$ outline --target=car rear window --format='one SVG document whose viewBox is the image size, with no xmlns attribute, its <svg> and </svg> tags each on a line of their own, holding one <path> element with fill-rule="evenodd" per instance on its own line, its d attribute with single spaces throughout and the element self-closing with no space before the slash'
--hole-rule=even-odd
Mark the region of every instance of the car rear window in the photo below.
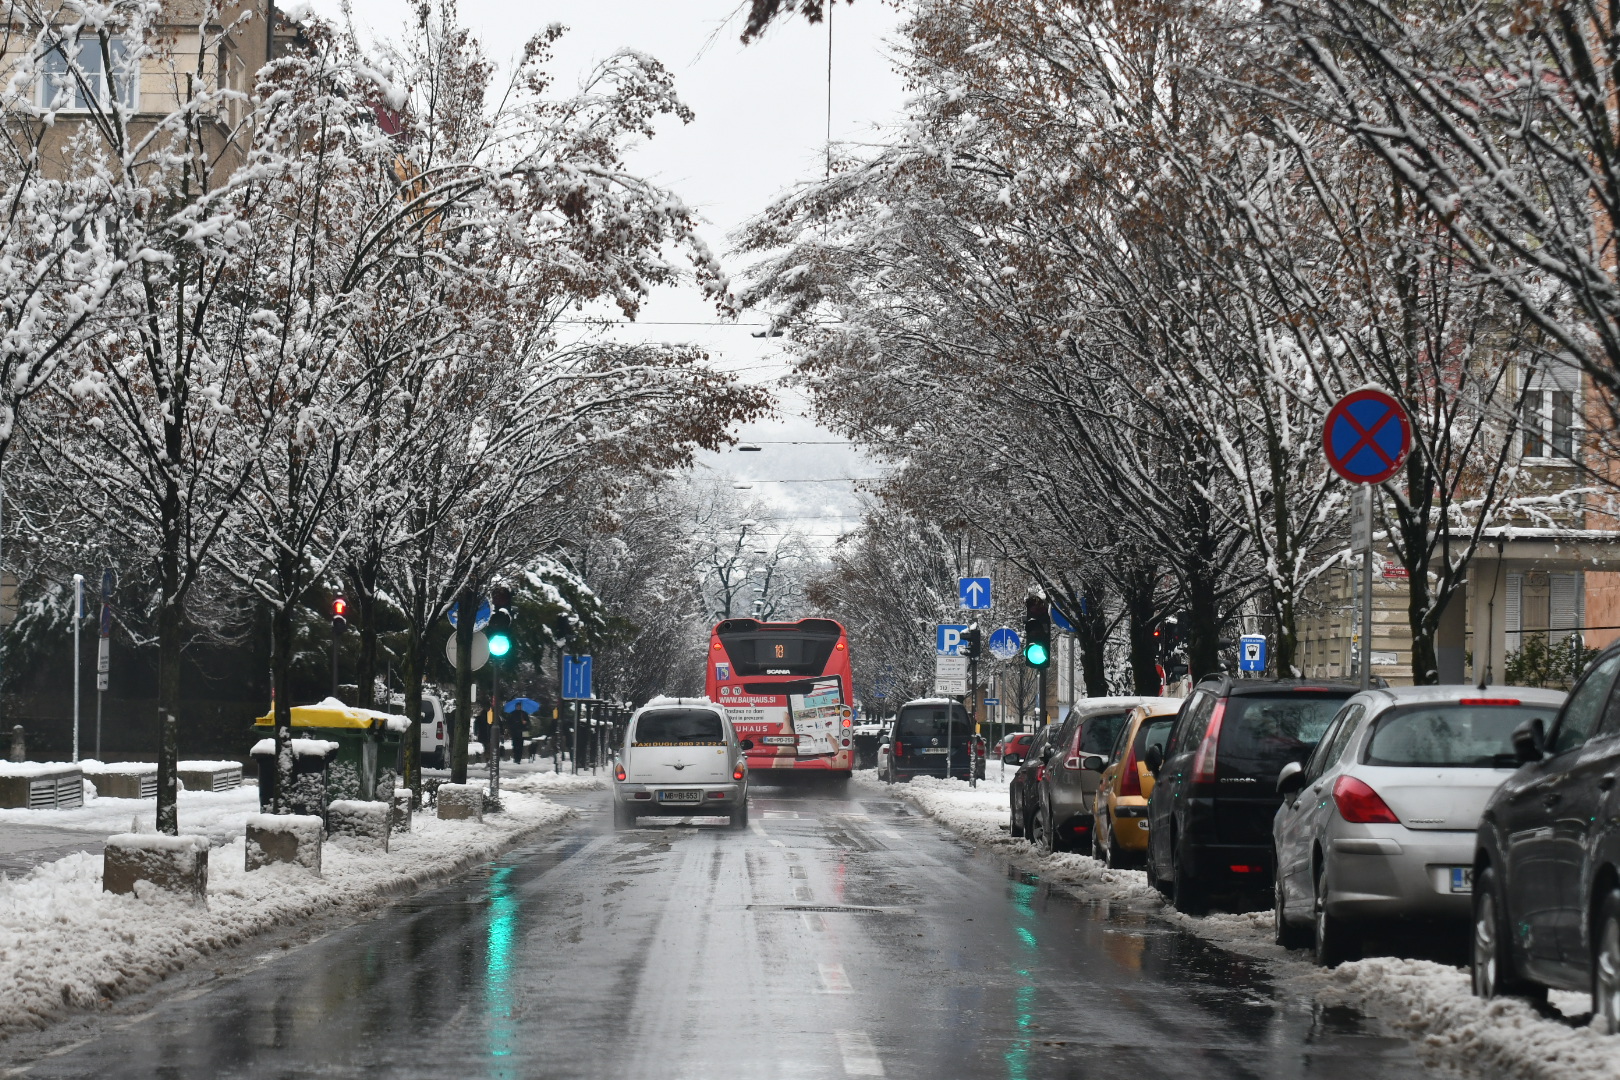
<svg viewBox="0 0 1620 1080">
<path fill-rule="evenodd" d="M 1133 744 L 1133 751 L 1139 761 L 1143 761 L 1149 748 L 1156 746 L 1163 752 L 1174 724 L 1175 716 L 1168 716 L 1160 718 L 1145 719 L 1138 727 Z"/>
<path fill-rule="evenodd" d="M 718 745 L 725 745 L 724 729 L 720 717 L 712 711 L 696 709 L 668 709 L 644 713 L 636 722 L 633 741 L 633 746 Z"/>
<path fill-rule="evenodd" d="M 1557 713 L 1557 706 L 1497 705 L 1442 703 L 1401 707 L 1388 710 L 1378 718 L 1364 756 L 1365 764 L 1387 766 L 1497 768 L 1516 768 L 1519 762 L 1511 741 L 1512 731 L 1529 718 L 1540 717 L 1549 725 Z"/>
<path fill-rule="evenodd" d="M 1083 754 L 1109 754 L 1129 714 L 1128 712 L 1120 712 L 1096 715 L 1086 718 L 1083 722 L 1079 752 Z"/>
<path fill-rule="evenodd" d="M 1319 741 L 1343 703 L 1353 692 L 1347 689 L 1342 692 L 1309 691 L 1272 695 L 1235 695 L 1227 699 L 1221 729 L 1217 760 L 1220 774 L 1274 779 L 1284 764 L 1304 761 Z"/>
<path fill-rule="evenodd" d="M 967 734 L 969 721 L 967 711 L 959 704 L 951 704 L 949 718 L 946 705 L 942 703 L 935 705 L 906 706 L 902 708 L 897 723 L 897 734 L 907 737 L 947 737 L 948 726 L 954 729 L 952 733 L 958 736 Z"/>
</svg>

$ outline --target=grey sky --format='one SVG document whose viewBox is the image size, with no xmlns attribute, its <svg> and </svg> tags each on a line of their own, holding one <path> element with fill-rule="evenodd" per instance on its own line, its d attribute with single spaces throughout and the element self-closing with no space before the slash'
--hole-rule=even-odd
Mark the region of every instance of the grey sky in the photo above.
<svg viewBox="0 0 1620 1080">
<path fill-rule="evenodd" d="M 674 73 L 679 93 L 697 115 L 690 125 L 669 122 L 633 161 L 693 206 L 706 220 L 704 236 L 724 256 L 728 233 L 794 183 L 821 173 L 827 123 L 827 28 L 792 20 L 776 27 L 764 39 L 745 47 L 739 43 L 739 0 L 570 0 L 538 4 L 496 0 L 461 0 L 460 13 L 497 61 L 514 56 L 528 36 L 554 21 L 571 28 L 558 47 L 557 73 L 565 86 L 614 50 L 629 47 L 655 56 Z M 854 525 L 853 484 L 802 481 L 877 475 L 877 468 L 860 454 L 840 445 L 813 445 L 836 438 L 805 419 L 801 396 L 782 388 L 780 419 L 744 430 L 744 440 L 760 444 L 762 452 L 705 455 L 699 467 L 757 482 L 751 491 L 804 531 L 824 538 Z M 903 103 L 903 87 L 885 50 L 899 15 L 885 0 L 864 0 L 852 6 L 838 5 L 833 22 L 832 132 L 834 140 L 870 140 L 874 124 L 894 118 Z M 693 289 L 663 291 L 646 304 L 638 326 L 615 332 L 626 339 L 688 341 L 707 347 L 716 366 L 759 382 L 773 382 L 784 370 L 780 352 L 771 342 L 750 337 L 750 327 L 718 326 L 712 307 Z M 402 0 L 351 0 L 355 23 L 362 34 L 392 36 L 404 24 L 409 8 Z M 339 0 L 318 0 L 317 10 L 336 17 Z M 760 315 L 748 312 L 742 320 L 757 331 Z"/>
</svg>

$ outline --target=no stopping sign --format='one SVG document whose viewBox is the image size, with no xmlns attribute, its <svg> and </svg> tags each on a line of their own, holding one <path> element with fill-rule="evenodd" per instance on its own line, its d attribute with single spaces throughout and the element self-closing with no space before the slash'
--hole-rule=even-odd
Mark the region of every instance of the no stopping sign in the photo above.
<svg viewBox="0 0 1620 1080">
<path fill-rule="evenodd" d="M 1323 430 L 1323 443 L 1328 463 L 1342 478 L 1355 483 L 1377 484 L 1389 479 L 1400 467 L 1410 449 L 1411 431 L 1407 415 L 1398 401 L 1381 389 L 1366 387 L 1347 394 L 1329 410 Z"/>
</svg>

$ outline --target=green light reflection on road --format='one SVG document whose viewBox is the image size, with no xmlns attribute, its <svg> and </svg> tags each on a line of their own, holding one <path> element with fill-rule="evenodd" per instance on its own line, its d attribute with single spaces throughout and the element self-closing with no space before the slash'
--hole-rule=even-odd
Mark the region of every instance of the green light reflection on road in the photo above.
<svg viewBox="0 0 1620 1080">
<path fill-rule="evenodd" d="M 491 1057 L 499 1058 L 510 1056 L 514 1047 L 513 1003 L 510 985 L 513 948 L 520 904 L 512 893 L 508 880 L 513 868 L 504 867 L 494 871 L 489 881 L 490 911 L 486 948 L 485 1003 L 490 1022 L 488 1032 Z M 489 1074 L 502 1080 L 516 1080 L 517 1072 L 504 1064 Z"/>
<path fill-rule="evenodd" d="M 1032 1022 L 1036 988 L 1032 985 L 1025 985 L 1016 992 L 1016 1020 L 1020 1036 L 1014 1039 L 1005 1053 L 1008 1080 L 1027 1080 L 1032 1041 L 1029 1035 L 1029 1028 Z M 1029 978 L 1029 972 L 1021 970 L 1020 975 Z"/>
</svg>

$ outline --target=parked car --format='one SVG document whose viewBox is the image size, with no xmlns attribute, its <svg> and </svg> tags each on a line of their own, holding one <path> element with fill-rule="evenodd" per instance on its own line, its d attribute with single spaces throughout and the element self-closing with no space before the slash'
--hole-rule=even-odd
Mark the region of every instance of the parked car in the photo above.
<svg viewBox="0 0 1620 1080">
<path fill-rule="evenodd" d="M 1276 852 L 1274 893 L 1276 941 L 1286 947 L 1313 945 L 1316 961 L 1328 966 L 1356 956 L 1366 929 L 1379 923 L 1432 920 L 1466 929 L 1472 910 L 1472 880 L 1477 831 L 1486 803 L 1518 764 L 1511 733 L 1523 723 L 1537 718 L 1551 722 L 1565 696 L 1561 691 L 1513 687 L 1431 686 L 1381 688 L 1357 694 L 1344 703 L 1305 764 L 1286 763 L 1275 784 L 1284 799 L 1272 825 Z"/>
<path fill-rule="evenodd" d="M 1028 755 L 1029 747 L 1035 736 L 1034 732 L 1015 732 L 1007 735 L 997 743 L 993 756 L 999 758 L 1006 764 L 1013 765 L 1022 763 Z"/>
<path fill-rule="evenodd" d="M 1149 699 L 1129 713 L 1103 763 L 1094 800 L 1096 855 L 1109 867 L 1134 867 L 1144 862 L 1149 836 L 1148 803 L 1156 780 L 1147 765 L 1149 751 L 1156 750 L 1161 757 L 1182 702 L 1178 699 Z M 1094 771 L 1096 757 L 1081 763 Z"/>
<path fill-rule="evenodd" d="M 1039 789 L 1040 775 L 1045 766 L 1041 759 L 1041 753 L 1055 728 L 1048 726 L 1033 734 L 1027 752 L 1009 783 L 1010 835 L 1015 838 L 1032 836 Z"/>
<path fill-rule="evenodd" d="M 1043 852 L 1077 850 L 1088 854 L 1093 848 L 1093 812 L 1100 770 L 1083 768 L 1086 758 L 1100 758 L 1109 752 L 1133 708 L 1152 699 L 1137 697 L 1089 699 L 1074 706 L 1053 732 L 1038 756 L 1049 767 L 1041 771 L 1031 840 Z"/>
<path fill-rule="evenodd" d="M 742 829 L 748 825 L 748 774 L 745 753 L 753 745 L 750 739 L 738 739 L 724 708 L 704 698 L 654 698 L 632 715 L 614 766 L 614 824 L 619 829 L 632 827 L 638 818 L 648 816 L 728 816 L 731 826 Z"/>
<path fill-rule="evenodd" d="M 1516 757 L 1522 764 L 1488 801 L 1479 827 L 1473 865 L 1473 986 L 1482 998 L 1511 993 L 1543 998 L 1548 988 L 1593 993 L 1594 1028 L 1620 1034 L 1620 799 L 1616 792 L 1620 768 L 1620 643 L 1597 655 L 1554 718 L 1532 717 L 1512 734 Z"/>
<path fill-rule="evenodd" d="M 1157 780 L 1149 801 L 1149 844 L 1145 869 L 1150 883 L 1169 895 L 1178 910 L 1202 914 L 1216 893 L 1239 893 L 1250 899 L 1267 891 L 1273 877 L 1272 821 L 1282 800 L 1274 785 L 1284 764 L 1305 761 L 1341 705 L 1357 688 L 1342 684 L 1288 680 L 1239 679 L 1224 674 L 1202 680 L 1182 705 L 1164 752 L 1148 752 L 1146 764 Z"/>
<path fill-rule="evenodd" d="M 425 691 L 422 695 L 422 720 L 420 725 L 419 762 L 422 768 L 444 769 L 449 767 L 449 733 L 446 722 L 446 714 L 442 701 L 434 694 Z M 389 698 L 390 707 L 402 713 L 404 708 L 404 697 L 396 693 Z"/>
<path fill-rule="evenodd" d="M 906 781 L 917 775 L 953 776 L 964 780 L 969 779 L 970 768 L 977 766 L 982 776 L 982 755 L 975 755 L 973 725 L 968 713 L 961 703 L 942 698 L 925 698 L 908 702 L 899 709 L 884 755 L 882 778 L 890 782 Z"/>
</svg>

